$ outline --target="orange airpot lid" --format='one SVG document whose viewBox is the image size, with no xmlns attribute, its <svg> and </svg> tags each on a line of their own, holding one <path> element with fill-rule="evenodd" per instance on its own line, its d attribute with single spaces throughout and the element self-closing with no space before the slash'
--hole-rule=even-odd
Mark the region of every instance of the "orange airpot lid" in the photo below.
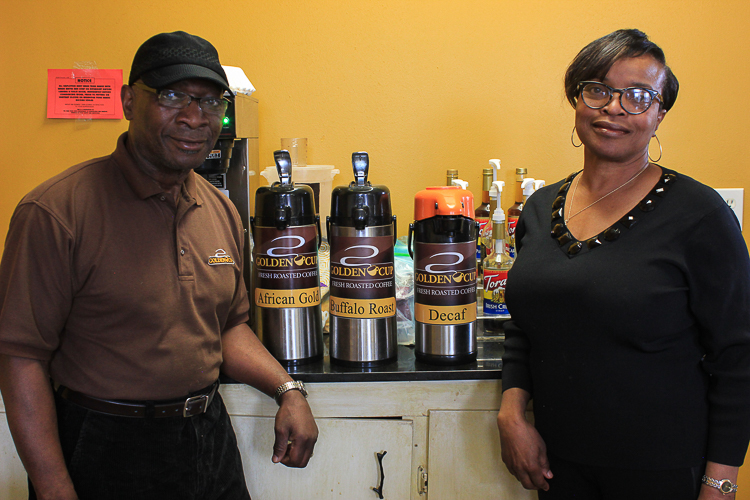
<svg viewBox="0 0 750 500">
<path fill-rule="evenodd" d="M 473 219 L 473 195 L 470 191 L 462 189 L 457 186 L 433 186 L 419 192 L 415 196 L 415 220 L 419 221 L 439 215 L 444 216 L 463 216 Z"/>
</svg>

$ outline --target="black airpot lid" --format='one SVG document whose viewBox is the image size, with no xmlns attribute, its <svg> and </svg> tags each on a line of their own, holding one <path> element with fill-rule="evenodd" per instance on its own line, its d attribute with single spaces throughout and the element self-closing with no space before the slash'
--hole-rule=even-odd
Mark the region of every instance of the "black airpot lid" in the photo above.
<svg viewBox="0 0 750 500">
<path fill-rule="evenodd" d="M 274 152 L 274 157 L 280 181 L 274 183 L 270 186 L 262 186 L 257 189 L 255 196 L 255 211 L 254 224 L 258 226 L 275 227 L 280 230 L 290 226 L 296 226 L 311 225 L 316 223 L 316 215 L 313 190 L 309 186 L 302 184 L 295 185 L 292 181 L 292 170 L 290 154 L 287 150 L 279 150 Z"/>
<path fill-rule="evenodd" d="M 386 186 L 378 185 L 373 185 L 367 180 L 369 169 L 369 155 L 365 152 L 356 152 L 351 155 L 355 180 L 347 186 L 337 186 L 332 192 L 330 223 L 334 225 L 353 227 L 357 229 L 362 229 L 367 226 L 379 226 L 391 224 L 392 220 L 390 198 L 390 191 Z"/>
</svg>

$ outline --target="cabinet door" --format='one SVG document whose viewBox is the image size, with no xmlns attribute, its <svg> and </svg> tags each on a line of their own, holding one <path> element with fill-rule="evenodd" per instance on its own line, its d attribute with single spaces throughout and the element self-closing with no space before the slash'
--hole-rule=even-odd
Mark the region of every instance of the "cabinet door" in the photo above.
<svg viewBox="0 0 750 500">
<path fill-rule="evenodd" d="M 0 411 L 0 499 L 6 500 L 24 500 L 28 498 L 27 476 L 24 468 L 18 456 L 8 427 L 6 414 Z"/>
<path fill-rule="evenodd" d="M 413 429 L 412 422 L 399 419 L 316 419 L 320 434 L 312 459 L 305 469 L 295 469 L 271 462 L 274 433 L 273 429 L 274 419 L 268 417 L 231 416 L 242 457 L 248 488 L 252 497 L 273 499 L 292 498 L 366 500 L 377 500 L 378 496 L 371 488 L 380 486 L 381 473 L 377 453 L 388 452 L 381 460 L 385 475 L 382 490 L 384 499 L 397 500 L 410 499 Z"/>
<path fill-rule="evenodd" d="M 501 459 L 501 450 L 496 421 L 497 411 L 429 411 L 428 484 L 428 500 L 444 500 L 505 499 L 522 500 L 536 498 L 536 494 L 526 490 L 508 471 Z"/>
</svg>

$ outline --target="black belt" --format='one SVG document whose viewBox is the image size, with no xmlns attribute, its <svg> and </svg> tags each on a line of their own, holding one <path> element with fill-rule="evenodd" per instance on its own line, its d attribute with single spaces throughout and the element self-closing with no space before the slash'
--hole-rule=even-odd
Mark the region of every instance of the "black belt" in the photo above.
<svg viewBox="0 0 750 500">
<path fill-rule="evenodd" d="M 131 417 L 174 417 L 178 416 L 189 417 L 205 413 L 211 403 L 219 385 L 218 381 L 210 386 L 189 396 L 185 399 L 174 402 L 159 402 L 159 401 L 140 403 L 128 401 L 110 400 L 93 397 L 70 389 L 64 386 L 57 387 L 56 391 L 63 398 L 84 408 L 108 415 Z"/>
</svg>

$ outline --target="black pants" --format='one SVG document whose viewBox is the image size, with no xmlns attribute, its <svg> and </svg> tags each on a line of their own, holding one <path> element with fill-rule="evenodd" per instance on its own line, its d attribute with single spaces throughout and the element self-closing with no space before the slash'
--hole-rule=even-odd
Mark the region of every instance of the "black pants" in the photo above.
<svg viewBox="0 0 750 500">
<path fill-rule="evenodd" d="M 192 417 L 138 418 L 110 416 L 85 409 L 55 395 L 60 438 L 66 463 L 80 500 L 250 500 L 235 435 L 221 396 L 217 393 L 206 413 Z M 36 495 L 30 483 L 29 499 L 36 499 Z"/>
<path fill-rule="evenodd" d="M 666 500 L 697 500 L 705 466 L 668 470 L 639 470 L 583 465 L 567 461 L 548 453 L 553 479 L 548 481 L 550 487 L 548 492 L 539 491 L 539 500 Z"/>
</svg>

